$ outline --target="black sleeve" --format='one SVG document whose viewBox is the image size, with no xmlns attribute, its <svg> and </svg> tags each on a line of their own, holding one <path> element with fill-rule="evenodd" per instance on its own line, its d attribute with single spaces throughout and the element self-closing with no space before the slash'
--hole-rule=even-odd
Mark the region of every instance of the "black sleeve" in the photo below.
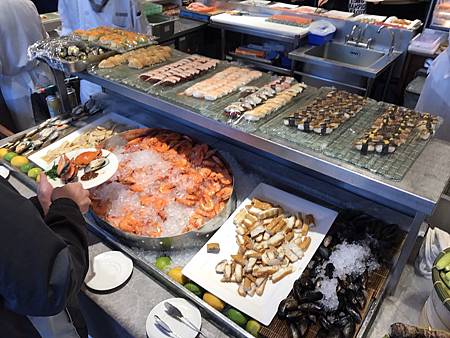
<svg viewBox="0 0 450 338">
<path fill-rule="evenodd" d="M 32 202 L 28 200 L 12 189 L 10 185 L 4 180 L 0 180 L 0 297 L 5 307 L 19 314 L 37 316 L 48 316 L 57 314 L 66 306 L 67 300 L 79 292 L 88 268 L 88 258 L 85 221 L 77 206 L 73 201 L 66 199 L 59 199 L 53 202 L 47 216 L 44 220 Z"/>
</svg>

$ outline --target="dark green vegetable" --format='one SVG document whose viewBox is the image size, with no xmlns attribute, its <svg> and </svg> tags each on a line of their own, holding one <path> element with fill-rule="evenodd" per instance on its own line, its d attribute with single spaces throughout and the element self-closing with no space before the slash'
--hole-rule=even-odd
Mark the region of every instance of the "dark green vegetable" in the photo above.
<svg viewBox="0 0 450 338">
<path fill-rule="evenodd" d="M 54 164 L 52 168 L 44 173 L 49 177 L 49 178 L 54 179 L 58 178 L 57 171 L 57 164 Z"/>
</svg>

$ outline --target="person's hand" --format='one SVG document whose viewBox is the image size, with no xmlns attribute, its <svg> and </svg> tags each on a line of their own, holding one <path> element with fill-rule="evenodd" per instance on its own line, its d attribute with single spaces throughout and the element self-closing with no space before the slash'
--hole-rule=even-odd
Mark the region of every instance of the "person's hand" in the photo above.
<svg viewBox="0 0 450 338">
<path fill-rule="evenodd" d="M 324 5 L 329 1 L 327 0 L 319 0 L 318 3 L 318 7 L 322 7 Z"/>
<path fill-rule="evenodd" d="M 82 187 L 81 183 L 70 183 L 62 187 L 54 188 L 52 196 L 52 201 L 61 198 L 67 198 L 73 200 L 78 206 L 83 214 L 88 211 L 91 203 L 89 196 L 89 192 Z"/>
<path fill-rule="evenodd" d="M 46 175 L 42 172 L 40 176 L 39 182 L 37 188 L 37 196 L 45 215 L 47 214 L 50 206 L 52 202 L 52 199 L 51 199 L 53 191 L 54 190 L 52 186 L 49 182 Z"/>
</svg>

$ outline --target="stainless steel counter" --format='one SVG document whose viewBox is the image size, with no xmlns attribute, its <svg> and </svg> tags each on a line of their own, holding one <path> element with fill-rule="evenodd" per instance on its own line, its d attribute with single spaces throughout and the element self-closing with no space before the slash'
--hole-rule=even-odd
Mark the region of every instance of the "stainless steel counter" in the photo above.
<svg viewBox="0 0 450 338">
<path fill-rule="evenodd" d="M 306 149 L 296 149 L 276 143 L 253 134 L 244 132 L 222 123 L 196 113 L 190 110 L 133 88 L 86 73 L 79 73 L 80 77 L 100 85 L 109 90 L 135 102 L 146 108 L 160 112 L 164 115 L 218 137 L 247 148 L 284 163 L 297 165 L 298 170 L 306 171 L 310 175 L 326 181 L 375 201 L 406 213 L 413 217 L 417 212 L 425 214 L 431 214 L 441 195 L 450 177 L 450 143 L 436 139 L 432 139 L 414 164 L 400 182 L 393 181 L 352 165 Z"/>
</svg>

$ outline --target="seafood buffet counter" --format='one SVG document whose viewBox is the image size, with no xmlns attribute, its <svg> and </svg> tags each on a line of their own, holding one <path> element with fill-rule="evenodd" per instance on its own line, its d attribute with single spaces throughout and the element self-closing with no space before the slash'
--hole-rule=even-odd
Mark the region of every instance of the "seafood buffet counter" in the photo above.
<svg viewBox="0 0 450 338">
<path fill-rule="evenodd" d="M 437 203 L 450 175 L 450 145 L 432 137 L 441 122 L 438 118 L 331 88 L 308 87 L 289 77 L 277 77 L 235 64 L 198 55 L 188 55 L 164 46 L 152 46 L 147 38 L 130 33 L 99 28 L 76 33 L 84 39 L 96 39 L 122 50 L 128 46 L 134 47 L 116 55 L 95 55 L 104 59 L 98 64 L 76 74 L 81 78 L 103 86 L 108 96 L 72 110 L 72 115 L 51 119 L 31 130 L 2 141 L 2 163 L 12 168 L 15 175 L 32 178 L 42 167 L 53 181 L 61 183 L 77 180 L 79 172 L 89 173 L 86 184 L 98 176 L 105 183 L 91 190 L 92 206 L 90 230 L 112 247 L 126 253 L 138 266 L 171 291 L 189 300 L 231 336 L 248 337 L 257 330 L 263 337 L 276 338 L 288 335 L 312 337 L 361 337 L 366 336 L 385 295 L 393 292 L 413 247 L 421 224 Z M 56 49 L 56 58 L 65 62 L 79 58 L 83 52 L 68 39 L 66 45 Z M 103 106 L 108 113 L 95 117 L 102 110 L 96 106 Z M 114 162 L 116 166 L 111 175 L 104 179 Z M 59 138 L 75 127 L 75 132 Z"/>
<path fill-rule="evenodd" d="M 319 201 L 323 205 L 331 206 L 338 209 L 352 208 L 362 210 L 389 223 L 399 224 L 408 234 L 400 251 L 396 256 L 392 271 L 386 278 L 386 287 L 381 290 L 378 297 L 374 300 L 362 325 L 358 337 L 366 335 L 376 317 L 377 310 L 385 294 L 393 291 L 409 255 L 417 234 L 416 230 L 422 222 L 421 213 L 415 214 L 394 210 L 394 205 L 387 207 L 370 200 L 367 195 L 354 193 L 345 186 L 320 180 L 295 167 L 266 158 L 261 152 L 255 152 L 254 149 L 230 143 L 228 139 L 218 138 L 217 134 L 206 131 L 192 123 L 188 125 L 181 118 L 175 119 L 166 112 L 154 109 L 148 110 L 134 102 L 115 95 L 107 95 L 100 98 L 106 109 L 105 114 L 115 112 L 135 121 L 141 125 L 166 128 L 186 134 L 219 150 L 233 170 L 236 190 L 236 198 L 238 202 L 243 201 L 259 182 L 263 182 L 273 185 L 296 195 Z M 199 307 L 204 317 L 209 319 L 203 322 L 205 331 L 213 337 L 232 336 L 249 337 L 249 334 L 222 314 L 173 281 L 168 279 L 154 265 L 155 260 L 162 252 L 144 251 L 125 244 L 112 234 L 92 221 L 89 229 L 112 249 L 121 250 L 133 259 L 137 267 L 129 283 L 121 290 L 120 299 L 134 299 L 138 288 L 145 288 L 140 294 L 147 295 L 138 304 L 146 303 L 149 310 L 160 299 L 168 298 L 172 294 L 187 298 Z M 86 292 L 87 297 L 117 321 L 133 336 L 143 336 L 143 319 L 136 318 L 134 322 L 129 315 L 130 311 L 123 311 L 123 303 L 117 302 L 114 293 L 108 296 Z M 167 252 L 175 263 L 183 265 L 198 251 L 194 248 L 173 252 Z M 106 249 L 101 243 L 90 248 L 92 255 Z M 151 276 L 147 281 L 137 268 L 141 269 Z M 441 141 L 433 140 L 426 146 L 429 147 Z M 439 180 L 441 176 L 434 173 L 433 180 Z M 19 175 L 20 181 L 26 181 Z M 426 148 L 421 157 L 427 153 Z M 2 144 L 8 141 L 2 139 Z M 448 150 L 448 145 L 443 150 Z M 151 286 L 151 297 L 149 290 Z"/>
<path fill-rule="evenodd" d="M 313 150 L 281 144 L 260 136 L 256 131 L 248 132 L 209 117 L 166 99 L 164 95 L 152 95 L 132 86 L 91 73 L 84 72 L 76 74 L 81 78 L 97 84 L 105 88 L 108 92 L 115 93 L 126 99 L 136 102 L 146 108 L 161 112 L 166 116 L 185 124 L 192 125 L 199 129 L 236 143 L 244 147 L 273 156 L 280 161 L 284 160 L 300 166 L 314 176 L 320 176 L 324 179 L 331 180 L 337 185 L 345 187 L 351 191 L 356 191 L 366 197 L 387 205 L 395 205 L 401 210 L 405 210 L 411 215 L 418 213 L 425 215 L 431 214 L 443 191 L 450 176 L 450 143 L 437 139 L 433 139 L 426 145 L 425 149 L 407 171 L 404 177 L 399 181 L 386 178 L 346 162 L 335 159 Z"/>
</svg>

